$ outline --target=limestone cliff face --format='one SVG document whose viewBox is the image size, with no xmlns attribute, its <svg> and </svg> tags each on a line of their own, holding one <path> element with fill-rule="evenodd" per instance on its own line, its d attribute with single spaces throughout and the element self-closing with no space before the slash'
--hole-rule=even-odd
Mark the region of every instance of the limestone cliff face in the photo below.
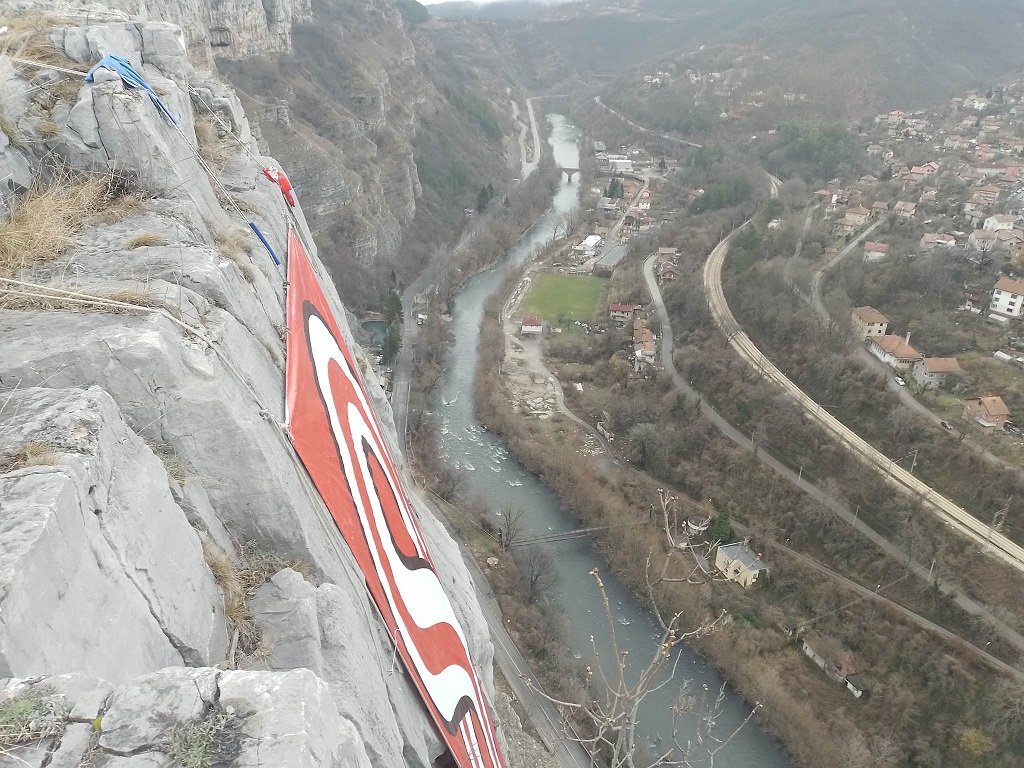
<svg viewBox="0 0 1024 768">
<path fill-rule="evenodd" d="M 73 216 L 74 238 L 29 266 L 10 265 L 0 288 L 0 678 L 9 678 L 8 691 L 67 691 L 61 734 L 17 755 L 18 765 L 169 766 L 163 741 L 175 724 L 227 713 L 236 737 L 228 766 L 430 766 L 443 747 L 403 669 L 392 670 L 393 647 L 368 597 L 362 576 L 291 447 L 284 429 L 284 273 L 246 230 L 241 213 L 257 222 L 278 254 L 285 254 L 288 224 L 298 226 L 344 333 L 350 336 L 344 308 L 320 261 L 300 208 L 291 213 L 260 169 L 277 161 L 248 155 L 259 150 L 235 93 L 210 73 L 191 66 L 183 30 L 169 22 L 83 21 L 48 32 L 48 39 L 83 69 L 110 51 L 125 55 L 143 73 L 179 120 L 176 128 L 160 115 L 147 97 L 103 71 L 92 84 L 45 69 L 13 65 L 0 55 L 0 196 L 4 214 L 37 204 L 28 189 L 103 180 L 105 193 Z M 251 596 L 250 610 L 270 650 L 246 663 L 262 671 L 218 671 L 232 662 L 235 640 L 209 554 L 248 541 L 308 566 L 308 576 L 286 569 Z M 417 511 L 488 691 L 492 654 L 488 631 L 458 549 L 422 504 Z M 374 171 L 384 183 L 415 189 L 414 177 L 383 163 Z M 393 431 L 388 406 L 368 369 L 368 386 L 385 428 Z M 62 749 L 91 749 L 102 758 L 94 763 L 55 760 Z M 97 713 L 104 713 L 99 732 L 89 730 Z"/>
<path fill-rule="evenodd" d="M 291 50 L 286 54 L 239 60 L 215 50 L 219 68 L 242 92 L 249 109 L 264 105 L 259 128 L 266 147 L 291 169 L 294 182 L 303 193 L 313 232 L 323 238 L 327 266 L 340 281 L 347 265 L 371 266 L 383 260 L 399 260 L 399 247 L 407 226 L 412 222 L 421 188 L 412 151 L 422 109 L 439 94 L 417 68 L 415 49 L 391 0 L 326 0 L 317 4 L 313 18 L 294 24 Z"/>
</svg>

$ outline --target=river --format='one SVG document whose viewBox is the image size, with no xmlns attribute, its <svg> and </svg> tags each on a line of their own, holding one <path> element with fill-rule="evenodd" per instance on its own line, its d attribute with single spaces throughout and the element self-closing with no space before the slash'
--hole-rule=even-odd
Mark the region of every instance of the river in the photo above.
<svg viewBox="0 0 1024 768">
<path fill-rule="evenodd" d="M 465 474 L 467 490 L 480 492 L 496 510 L 508 504 L 526 510 L 524 537 L 573 530 L 581 524 L 542 481 L 519 465 L 500 438 L 482 429 L 474 414 L 473 391 L 480 323 L 485 302 L 496 291 L 508 269 L 518 268 L 536 247 L 549 241 L 555 224 L 579 205 L 579 183 L 567 181 L 563 174 L 550 211 L 540 219 L 500 265 L 470 280 L 455 301 L 451 329 L 454 336 L 449 362 L 436 406 L 445 460 Z M 654 616 L 611 573 L 588 539 L 575 539 L 553 545 L 561 584 L 549 597 L 568 620 L 571 645 L 578 658 L 589 658 L 592 634 L 605 659 L 610 641 L 598 591 L 590 572 L 600 570 L 616 615 L 618 643 L 637 665 L 650 661 L 660 632 Z M 715 768 L 782 768 L 791 764 L 784 750 L 753 721 L 715 758 Z M 648 697 L 642 710 L 643 737 L 646 744 L 668 745 L 671 739 L 670 708 L 678 698 L 679 684 L 673 684 Z M 717 692 L 723 681 L 716 671 L 688 648 L 681 647 L 677 682 L 691 681 L 693 692 Z M 557 165 L 579 168 L 579 131 L 562 115 L 547 115 Z M 750 711 L 743 700 L 728 690 L 716 733 L 729 734 Z"/>
</svg>

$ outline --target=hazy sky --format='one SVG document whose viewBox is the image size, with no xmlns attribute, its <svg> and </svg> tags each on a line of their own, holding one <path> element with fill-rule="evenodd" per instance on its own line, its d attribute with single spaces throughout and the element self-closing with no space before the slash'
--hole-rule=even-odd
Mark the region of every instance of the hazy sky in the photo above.
<svg viewBox="0 0 1024 768">
<path fill-rule="evenodd" d="M 418 0 L 424 5 L 432 5 L 450 1 L 452 0 Z M 498 0 L 471 0 L 479 4 L 485 4 L 500 1 Z M 545 2 L 552 4 L 562 2 L 567 2 L 570 0 L 542 0 Z M 504 0 L 507 2 L 513 2 L 517 0 Z"/>
</svg>

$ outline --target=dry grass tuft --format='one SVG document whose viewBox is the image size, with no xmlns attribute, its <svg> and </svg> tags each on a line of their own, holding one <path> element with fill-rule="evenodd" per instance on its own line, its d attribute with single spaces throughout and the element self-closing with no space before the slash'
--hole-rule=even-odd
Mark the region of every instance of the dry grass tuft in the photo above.
<svg viewBox="0 0 1024 768">
<path fill-rule="evenodd" d="M 5 456 L 0 457 L 0 475 L 27 467 L 34 466 L 49 466 L 56 465 L 59 461 L 59 457 L 56 451 L 51 447 L 41 442 L 33 441 L 25 444 Z"/>
<path fill-rule="evenodd" d="M 126 247 L 131 250 L 142 247 L 152 247 L 166 245 L 167 241 L 165 237 L 158 233 L 152 232 L 141 233 L 133 237 L 127 242 Z"/>
<path fill-rule="evenodd" d="M 187 479 L 187 473 L 184 465 L 172 447 L 163 443 L 157 443 L 146 440 L 147 444 L 164 465 L 169 477 L 173 480 L 180 486 L 184 485 Z"/>
<path fill-rule="evenodd" d="M 248 602 L 260 587 L 271 579 L 274 574 L 285 568 L 291 568 L 307 576 L 309 570 L 307 564 L 300 560 L 290 561 L 251 540 L 240 546 L 237 555 L 228 554 L 204 538 L 203 545 L 205 559 L 224 595 L 226 616 L 231 637 L 229 665 L 234 668 L 239 660 L 250 663 L 266 660 L 272 653 L 272 648 L 262 635 L 252 616 Z"/>
<path fill-rule="evenodd" d="M 198 116 L 195 120 L 195 130 L 199 155 L 213 171 L 219 173 L 235 156 L 232 145 L 220 137 L 218 128 L 212 117 L 208 116 Z"/>
<path fill-rule="evenodd" d="M 245 213 L 252 215 L 256 215 L 260 212 L 260 208 L 246 198 L 240 195 L 232 195 L 231 200 L 238 209 Z"/>
<path fill-rule="evenodd" d="M 43 311 L 118 314 L 131 314 L 135 308 L 146 309 L 162 309 L 180 319 L 180 313 L 176 307 L 144 291 L 135 289 L 125 289 L 99 292 L 77 296 L 67 296 L 56 292 L 50 293 L 44 288 L 36 290 L 17 288 L 5 288 L 0 285 L 0 309 L 18 311 Z M 103 303 L 107 301 L 111 301 L 132 306 L 115 306 Z"/>
<path fill-rule="evenodd" d="M 0 131 L 6 135 L 11 145 L 16 148 L 20 148 L 24 147 L 24 139 L 14 123 L 4 115 L 0 114 Z"/>
<path fill-rule="evenodd" d="M 215 236 L 215 240 L 220 253 L 235 264 L 247 282 L 254 283 L 256 278 L 256 272 L 251 262 L 250 256 L 253 248 L 253 244 L 246 231 L 239 229 L 226 232 L 218 232 Z"/>
<path fill-rule="evenodd" d="M 87 217 L 101 208 L 105 200 L 105 186 L 101 177 L 90 177 L 80 180 L 67 180 L 32 190 L 16 209 L 10 220 L 0 224 L 0 276 L 9 276 L 22 269 L 29 268 L 57 257 L 69 246 Z"/>
<path fill-rule="evenodd" d="M 42 12 L 32 12 L 0 17 L 0 26 L 9 27 L 3 41 L 3 52 L 15 57 L 42 64 L 80 71 L 83 67 L 51 42 L 49 33 L 54 27 L 65 26 L 79 26 L 80 22 L 54 14 Z M 18 66 L 32 76 L 39 71 L 35 68 L 19 64 Z"/>
<path fill-rule="evenodd" d="M 0 701 L 0 757 L 17 746 L 38 742 L 46 738 L 62 733 L 66 720 L 66 714 L 59 701 L 50 690 L 36 688 L 24 693 Z"/>
<path fill-rule="evenodd" d="M 39 134 L 45 139 L 50 139 L 56 137 L 60 132 L 61 128 L 57 123 L 47 120 L 43 120 L 37 127 Z"/>
</svg>

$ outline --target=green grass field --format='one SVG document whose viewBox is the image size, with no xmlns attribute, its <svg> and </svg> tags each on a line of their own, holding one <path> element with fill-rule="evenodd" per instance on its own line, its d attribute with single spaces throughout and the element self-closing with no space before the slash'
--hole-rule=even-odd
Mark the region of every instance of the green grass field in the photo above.
<svg viewBox="0 0 1024 768">
<path fill-rule="evenodd" d="M 578 320 L 589 322 L 593 320 L 603 301 L 608 279 L 595 277 L 542 273 L 536 275 L 521 308 L 522 315 L 536 314 L 551 323 L 556 324 Z"/>
</svg>

